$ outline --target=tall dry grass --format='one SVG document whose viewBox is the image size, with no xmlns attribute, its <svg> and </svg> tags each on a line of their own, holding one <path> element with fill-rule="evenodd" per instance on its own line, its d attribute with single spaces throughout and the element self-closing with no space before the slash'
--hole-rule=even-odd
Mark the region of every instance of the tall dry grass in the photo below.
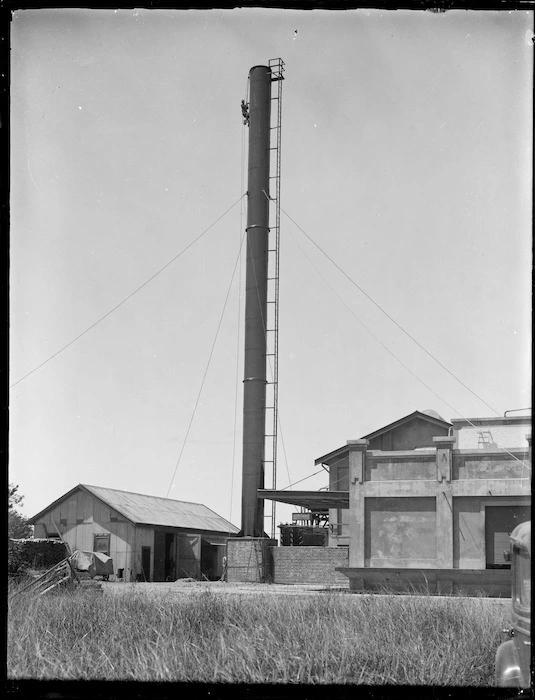
<svg viewBox="0 0 535 700">
<path fill-rule="evenodd" d="M 246 683 L 331 683 L 440 685 L 492 685 L 494 656 L 504 622 L 504 609 L 485 599 L 432 599 L 374 596 L 364 597 L 336 594 L 282 597 L 272 595 L 244 596 L 222 596 L 207 592 L 155 600 L 140 592 L 118 596 L 94 596 L 79 591 L 38 598 L 22 595 L 11 600 L 8 621 L 8 673 L 11 678 L 70 679 L 119 679 Z"/>
</svg>

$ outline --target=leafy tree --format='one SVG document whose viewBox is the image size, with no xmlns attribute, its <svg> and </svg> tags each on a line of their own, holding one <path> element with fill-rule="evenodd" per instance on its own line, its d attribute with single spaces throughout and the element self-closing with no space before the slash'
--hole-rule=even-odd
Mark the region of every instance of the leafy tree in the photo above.
<svg viewBox="0 0 535 700">
<path fill-rule="evenodd" d="M 8 537 L 15 539 L 32 537 L 33 527 L 27 522 L 27 518 L 17 511 L 16 507 L 22 505 L 24 498 L 18 491 L 19 485 L 9 484 L 8 495 Z"/>
<path fill-rule="evenodd" d="M 9 490 L 8 495 L 9 499 L 8 504 L 9 509 L 11 509 L 18 505 L 21 505 L 24 499 L 24 497 L 18 493 L 19 485 L 9 484 Z"/>
</svg>

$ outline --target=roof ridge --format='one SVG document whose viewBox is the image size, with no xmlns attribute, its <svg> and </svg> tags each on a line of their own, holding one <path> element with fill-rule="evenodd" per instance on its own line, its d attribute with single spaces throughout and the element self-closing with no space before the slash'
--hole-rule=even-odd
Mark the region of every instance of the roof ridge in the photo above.
<svg viewBox="0 0 535 700">
<path fill-rule="evenodd" d="M 130 491 L 108 487 L 102 486 L 98 486 L 86 484 L 78 484 L 90 489 L 105 489 L 111 491 L 128 494 L 141 496 L 145 498 L 156 498 L 162 500 L 167 500 L 176 503 L 181 503 L 204 506 L 204 507 L 209 508 L 204 504 L 199 502 L 179 500 L 177 499 L 171 499 L 167 497 L 157 496 Z"/>
</svg>

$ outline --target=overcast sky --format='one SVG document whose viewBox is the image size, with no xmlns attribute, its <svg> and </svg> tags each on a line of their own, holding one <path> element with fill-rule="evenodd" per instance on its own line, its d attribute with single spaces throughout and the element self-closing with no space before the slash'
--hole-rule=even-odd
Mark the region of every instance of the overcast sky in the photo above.
<svg viewBox="0 0 535 700">
<path fill-rule="evenodd" d="M 11 82 L 11 385 L 93 324 L 188 245 L 246 192 L 244 133 L 240 110 L 250 67 L 280 56 L 284 61 L 281 206 L 360 287 L 451 371 L 497 412 L 530 406 L 532 121 L 533 18 L 529 12 L 303 11 L 243 9 L 225 11 L 21 10 L 13 16 Z M 81 482 L 165 497 L 170 486 L 211 350 L 245 223 L 243 206 L 237 205 L 194 246 L 95 328 L 12 389 L 10 399 L 10 481 L 18 483 L 30 516 Z M 281 235 L 279 410 L 285 451 L 280 443 L 278 481 L 280 488 L 315 472 L 314 459 L 416 410 L 434 409 L 445 418 L 495 414 L 416 346 L 329 262 L 283 213 Z M 242 359 L 242 275 L 235 277 L 195 418 L 169 496 L 204 503 L 240 526 Z M 328 484 L 324 472 L 296 487 L 316 489 Z M 363 328 L 359 320 L 424 383 L 417 380 Z M 277 521 L 288 521 L 294 508 L 280 506 Z M 234 433 L 236 385 L 238 389 L 238 433 Z"/>
</svg>

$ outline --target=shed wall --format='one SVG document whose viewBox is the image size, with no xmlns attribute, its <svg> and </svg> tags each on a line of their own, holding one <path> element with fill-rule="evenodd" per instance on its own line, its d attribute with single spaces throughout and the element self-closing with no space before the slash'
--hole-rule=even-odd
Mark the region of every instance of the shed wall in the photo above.
<svg viewBox="0 0 535 700">
<path fill-rule="evenodd" d="M 131 544 L 134 526 L 117 513 L 104 506 L 94 498 L 82 491 L 77 491 L 55 508 L 43 515 L 35 524 L 34 538 L 45 537 L 56 534 L 55 523 L 64 539 L 72 550 L 94 551 L 94 535 L 109 535 L 109 554 L 112 558 L 115 572 L 120 568 L 126 571 L 131 568 Z"/>
</svg>

